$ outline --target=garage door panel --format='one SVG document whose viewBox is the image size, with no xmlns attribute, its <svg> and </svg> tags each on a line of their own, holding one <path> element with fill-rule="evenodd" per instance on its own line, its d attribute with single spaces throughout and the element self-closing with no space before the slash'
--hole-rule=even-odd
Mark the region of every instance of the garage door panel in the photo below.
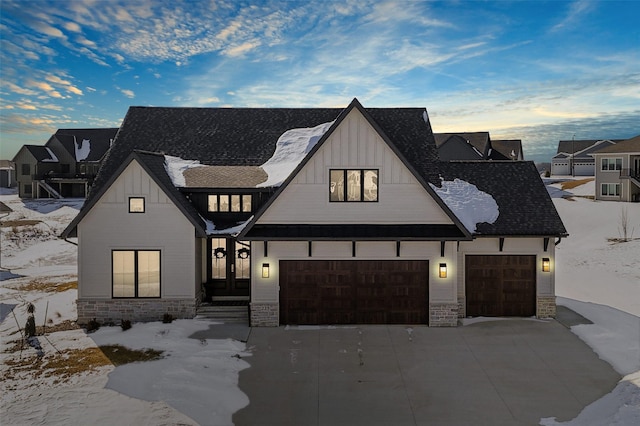
<svg viewBox="0 0 640 426">
<path fill-rule="evenodd" d="M 353 324 L 426 323 L 428 307 L 428 261 L 280 261 L 280 290 L 281 324 Z M 307 314 L 298 311 L 307 309 L 313 310 Z M 307 303 L 300 303 L 304 298 L 308 299 Z"/>
<path fill-rule="evenodd" d="M 466 312 L 468 316 L 535 316 L 536 275 L 535 270 L 536 256 L 522 255 L 499 255 L 477 256 L 466 256 L 465 265 L 465 285 L 467 308 Z"/>
</svg>

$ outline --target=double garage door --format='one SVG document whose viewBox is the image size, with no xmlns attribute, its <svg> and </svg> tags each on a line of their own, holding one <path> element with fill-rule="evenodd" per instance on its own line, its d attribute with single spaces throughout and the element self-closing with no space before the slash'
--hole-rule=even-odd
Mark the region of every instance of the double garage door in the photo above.
<svg viewBox="0 0 640 426">
<path fill-rule="evenodd" d="M 520 255 L 466 255 L 465 261 L 466 316 L 534 316 L 536 312 L 536 256 Z"/>
<path fill-rule="evenodd" d="M 378 260 L 364 261 L 313 260 L 309 261 L 280 261 L 280 324 L 426 324 L 428 308 L 428 287 L 429 265 L 428 261 L 402 261 Z"/>
</svg>

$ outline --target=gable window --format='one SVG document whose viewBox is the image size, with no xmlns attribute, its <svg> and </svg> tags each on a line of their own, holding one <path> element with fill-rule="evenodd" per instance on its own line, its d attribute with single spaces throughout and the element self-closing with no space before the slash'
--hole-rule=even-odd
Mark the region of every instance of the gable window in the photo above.
<svg viewBox="0 0 640 426">
<path fill-rule="evenodd" d="M 604 183 L 602 184 L 601 185 L 601 195 L 604 196 L 620 196 L 620 184 L 615 183 Z"/>
<path fill-rule="evenodd" d="M 129 200 L 129 213 L 144 213 L 145 211 L 145 198 L 143 197 L 130 197 Z"/>
<path fill-rule="evenodd" d="M 30 164 L 26 163 L 23 163 L 21 166 L 21 175 L 26 176 L 30 175 Z"/>
<path fill-rule="evenodd" d="M 114 250 L 112 253 L 112 271 L 113 293 L 113 298 L 155 298 L 160 297 L 160 250 Z"/>
<path fill-rule="evenodd" d="M 378 202 L 378 170 L 366 169 L 332 169 L 330 172 L 330 192 L 329 196 L 331 202 Z"/>
<path fill-rule="evenodd" d="M 601 170 L 604 171 L 618 171 L 622 169 L 622 158 L 602 158 L 601 165 Z"/>
<path fill-rule="evenodd" d="M 250 194 L 210 194 L 208 197 L 208 212 L 251 212 L 252 204 L 252 198 Z"/>
</svg>

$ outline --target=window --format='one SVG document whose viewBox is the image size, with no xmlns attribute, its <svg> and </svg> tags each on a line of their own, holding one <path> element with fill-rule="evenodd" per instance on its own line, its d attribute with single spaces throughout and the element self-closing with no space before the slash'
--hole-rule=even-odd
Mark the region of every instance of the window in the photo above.
<svg viewBox="0 0 640 426">
<path fill-rule="evenodd" d="M 32 184 L 28 183 L 30 184 L 24 184 L 24 193 L 27 194 L 31 195 L 32 193 Z"/>
<path fill-rule="evenodd" d="M 26 176 L 30 175 L 30 164 L 26 164 L 26 163 L 21 165 L 21 175 Z"/>
<path fill-rule="evenodd" d="M 235 277 L 237 279 L 250 279 L 250 247 L 249 243 L 245 242 L 235 241 L 236 256 Z"/>
<path fill-rule="evenodd" d="M 208 197 L 208 212 L 250 212 L 252 207 L 252 198 L 250 194 L 238 195 L 240 194 L 210 194 Z"/>
<path fill-rule="evenodd" d="M 226 247 L 226 239 L 222 238 L 213 238 L 212 241 L 212 264 L 211 275 L 212 279 L 225 279 L 226 277 L 227 252 Z"/>
<path fill-rule="evenodd" d="M 113 298 L 155 298 L 160 297 L 160 250 L 114 250 L 112 253 L 112 266 Z"/>
<path fill-rule="evenodd" d="M 602 196 L 620 196 L 620 184 L 608 183 L 610 184 L 604 183 L 602 184 L 601 185 L 601 192 Z"/>
<path fill-rule="evenodd" d="M 130 197 L 129 200 L 129 213 L 144 213 L 145 211 L 145 198 L 143 197 Z"/>
<path fill-rule="evenodd" d="M 618 171 L 622 169 L 622 158 L 602 158 L 601 166 L 601 170 L 604 171 L 613 171 L 618 170 Z"/>
<path fill-rule="evenodd" d="M 335 202 L 378 202 L 378 170 L 351 169 L 341 170 L 330 170 L 330 201 Z"/>
</svg>

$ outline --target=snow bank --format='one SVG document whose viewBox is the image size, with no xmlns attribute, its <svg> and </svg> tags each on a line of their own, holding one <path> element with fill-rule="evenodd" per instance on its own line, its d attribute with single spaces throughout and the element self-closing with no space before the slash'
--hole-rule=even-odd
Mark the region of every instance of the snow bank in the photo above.
<svg viewBox="0 0 640 426">
<path fill-rule="evenodd" d="M 82 161 L 86 159 L 89 155 L 91 150 L 90 141 L 91 140 L 85 139 L 80 143 L 74 140 L 75 149 L 75 153 L 76 161 Z"/>
<path fill-rule="evenodd" d="M 453 212 L 467 229 L 471 232 L 475 232 L 477 223 L 494 223 L 497 219 L 499 215 L 499 208 L 494 198 L 489 194 L 479 190 L 475 185 L 456 178 L 454 181 L 446 181 L 442 180 L 440 188 L 430 183 L 430 186 Z"/>
<path fill-rule="evenodd" d="M 165 155 L 165 169 L 173 184 L 177 187 L 185 187 L 186 185 L 185 179 L 183 174 L 186 170 L 197 167 L 202 167 L 203 165 L 197 160 L 185 160 L 178 157 L 171 156 Z"/>
<path fill-rule="evenodd" d="M 261 166 L 268 176 L 268 180 L 258 185 L 258 187 L 268 187 L 281 185 L 311 150 L 334 122 L 333 121 L 310 128 L 300 128 L 288 130 L 280 136 L 277 142 L 275 151 L 272 157 Z"/>
</svg>

